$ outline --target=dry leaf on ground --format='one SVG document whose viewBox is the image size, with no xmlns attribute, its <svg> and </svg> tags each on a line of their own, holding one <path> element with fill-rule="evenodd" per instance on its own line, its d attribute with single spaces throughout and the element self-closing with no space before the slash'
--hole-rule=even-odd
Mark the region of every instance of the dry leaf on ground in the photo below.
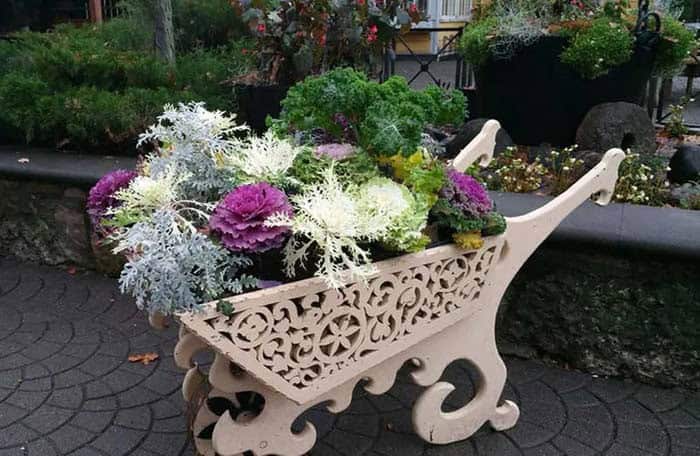
<svg viewBox="0 0 700 456">
<path fill-rule="evenodd" d="M 138 354 L 133 354 L 128 356 L 128 361 L 134 363 L 140 363 L 144 365 L 148 365 L 159 358 L 159 354 L 152 352 L 148 353 Z"/>
</svg>

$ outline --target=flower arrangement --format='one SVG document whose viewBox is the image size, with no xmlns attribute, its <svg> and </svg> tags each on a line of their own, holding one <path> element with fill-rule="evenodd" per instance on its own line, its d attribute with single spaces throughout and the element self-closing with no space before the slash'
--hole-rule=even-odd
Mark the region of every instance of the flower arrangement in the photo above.
<svg viewBox="0 0 700 456">
<path fill-rule="evenodd" d="M 120 278 L 121 290 L 134 296 L 138 306 L 154 313 L 196 309 L 202 303 L 264 285 L 272 272 L 265 258 L 282 258 L 282 265 L 275 267 L 290 280 L 301 274 L 322 277 L 330 287 L 341 287 L 350 280 L 364 279 L 374 272 L 373 258 L 419 251 L 437 240 L 436 231 L 466 248 L 478 248 L 482 235 L 497 235 L 505 230 L 504 219 L 497 214 L 483 186 L 474 179 L 451 168 L 413 137 L 414 132 L 400 130 L 391 146 L 374 147 L 362 141 L 367 114 L 335 102 L 338 112 L 315 113 L 321 132 L 308 123 L 299 124 L 286 112 L 274 125 L 285 125 L 258 136 L 236 122 L 235 116 L 208 110 L 200 103 L 167 106 L 159 121 L 141 136 L 140 143 L 149 143 L 154 151 L 144 157 L 136 173 L 121 171 L 105 175 L 91 191 L 89 210 L 98 232 L 110 238 L 127 261 Z M 419 115 L 419 135 L 428 124 L 439 125 L 441 119 L 457 122 L 459 115 L 445 116 L 444 109 L 463 114 L 465 107 L 447 93 L 411 91 L 391 80 L 385 88 L 344 70 L 332 76 L 361 81 L 353 90 L 364 99 L 380 98 L 400 86 L 407 107 L 414 100 L 426 114 Z M 331 128 L 340 113 L 348 122 L 335 130 Z M 303 90 L 304 83 L 293 89 L 286 106 L 293 106 L 295 90 Z M 450 99 L 458 105 L 447 108 L 434 100 Z M 354 132 L 339 143 L 344 128 Z"/>
</svg>

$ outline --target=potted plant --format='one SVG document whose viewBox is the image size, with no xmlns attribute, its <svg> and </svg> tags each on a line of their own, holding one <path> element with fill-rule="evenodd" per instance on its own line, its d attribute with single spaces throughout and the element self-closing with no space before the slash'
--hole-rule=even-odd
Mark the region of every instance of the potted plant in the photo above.
<svg viewBox="0 0 700 456">
<path fill-rule="evenodd" d="M 638 103 L 643 99 L 647 80 L 651 74 L 668 74 L 676 71 L 695 45 L 693 34 L 672 16 L 648 12 L 648 2 L 642 2 L 635 16 L 624 2 L 608 2 L 602 5 L 584 0 L 559 0 L 552 2 L 521 0 L 499 0 L 478 11 L 476 20 L 466 27 L 461 42 L 462 53 L 475 67 L 479 116 L 499 119 L 517 144 L 538 145 L 543 142 L 563 146 L 573 144 L 577 127 L 590 108 L 603 102 L 624 101 Z"/>
<path fill-rule="evenodd" d="M 182 390 L 196 412 L 193 427 L 197 450 L 205 455 L 242 453 L 304 455 L 314 444 L 315 432 L 309 423 L 299 435 L 291 432 L 292 422 L 308 407 L 325 401 L 334 412 L 349 406 L 354 386 L 362 377 L 371 380 L 365 389 L 376 394 L 388 390 L 403 362 L 415 359 L 420 366 L 413 379 L 429 388 L 417 401 L 413 420 L 418 434 L 429 442 L 446 443 L 466 438 L 487 422 L 497 429 L 509 429 L 518 419 L 518 407 L 510 402 L 498 405 L 507 373 L 495 346 L 495 317 L 502 294 L 522 263 L 569 212 L 596 192 L 603 203 L 611 196 L 622 151 L 611 151 L 595 169 L 553 202 L 533 213 L 507 220 L 498 213 L 481 182 L 464 172 L 474 161 L 489 162 L 499 124 L 493 121 L 451 162 L 443 161 L 432 139 L 420 133 L 427 129 L 462 123 L 465 107 L 463 94 L 433 87 L 417 92 L 397 77 L 380 84 L 351 69 L 338 69 L 291 87 L 280 117 L 263 136 L 256 136 L 225 113 L 208 111 L 201 103 L 166 107 L 165 113 L 139 140 L 153 144 L 156 149 L 142 161 L 137 174 L 107 175 L 91 194 L 91 214 L 127 260 L 120 278 L 121 289 L 152 315 L 174 313 L 183 326 L 175 355 L 177 364 L 188 369 Z M 448 363 L 463 356 L 474 361 L 484 376 L 475 400 L 451 414 L 441 413 L 441 404 L 453 386 L 437 381 Z M 196 352 L 210 348 L 218 352 L 206 378 L 191 361 Z M 265 257 L 283 258 L 277 271 Z"/>
<path fill-rule="evenodd" d="M 420 22 L 424 17 L 413 1 L 403 0 L 378 1 L 372 0 L 313 1 L 308 0 L 283 0 L 279 1 L 240 1 L 235 3 L 256 40 L 255 53 L 258 60 L 256 70 L 232 81 L 237 88 L 243 119 L 259 133 L 264 129 L 267 115 L 274 117 L 279 114 L 280 104 L 289 86 L 309 75 L 318 74 L 338 66 L 347 66 L 374 73 L 380 68 L 383 53 L 387 45 L 396 34 L 408 31 L 413 23 Z"/>
</svg>

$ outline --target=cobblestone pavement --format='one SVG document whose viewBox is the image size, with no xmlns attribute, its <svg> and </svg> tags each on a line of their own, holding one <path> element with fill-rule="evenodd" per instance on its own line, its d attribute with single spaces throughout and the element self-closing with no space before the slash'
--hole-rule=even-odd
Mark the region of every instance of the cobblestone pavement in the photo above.
<svg viewBox="0 0 700 456">
<path fill-rule="evenodd" d="M 71 274 L 0 258 L 0 456 L 105 455 L 190 455 L 179 389 L 181 375 L 170 357 L 175 337 L 174 329 L 159 335 L 151 329 L 129 300 L 120 296 L 113 281 L 93 274 Z M 440 447 L 425 444 L 412 433 L 409 408 L 420 389 L 402 378 L 388 394 L 377 397 L 359 393 L 349 410 L 337 416 L 315 409 L 307 413 L 316 426 L 320 437 L 313 455 L 490 456 L 606 455 L 611 456 L 700 456 L 700 395 L 674 390 L 664 390 L 545 367 L 538 363 L 509 359 L 509 382 L 505 396 L 518 402 L 523 413 L 516 428 L 500 434 L 485 429 L 465 442 Z M 472 374 L 466 363 L 451 365 L 444 377 L 459 387 L 448 399 L 448 407 L 458 407 L 472 391 Z M 157 351 L 161 358 L 147 366 L 127 362 L 128 354 Z"/>
</svg>

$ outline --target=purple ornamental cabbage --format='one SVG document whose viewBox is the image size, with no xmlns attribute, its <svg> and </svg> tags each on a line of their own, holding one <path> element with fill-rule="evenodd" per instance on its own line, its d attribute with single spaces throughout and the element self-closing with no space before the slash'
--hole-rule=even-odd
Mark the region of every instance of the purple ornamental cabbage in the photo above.
<svg viewBox="0 0 700 456">
<path fill-rule="evenodd" d="M 465 215 L 479 218 L 484 216 L 493 210 L 493 204 L 485 188 L 477 180 L 470 176 L 453 169 L 448 170 L 448 182 L 443 187 L 440 192 L 440 196 L 445 199 L 454 207 L 460 210 Z"/>
<path fill-rule="evenodd" d="M 251 253 L 261 252 L 281 247 L 289 231 L 288 227 L 268 227 L 263 224 L 272 214 L 281 213 L 293 216 L 292 208 L 284 192 L 266 183 L 257 183 L 240 186 L 227 194 L 219 203 L 210 218 L 209 225 L 213 233 L 218 234 L 224 246 L 231 251 Z"/>
<path fill-rule="evenodd" d="M 105 217 L 106 213 L 109 208 L 118 206 L 119 202 L 114 196 L 117 191 L 121 189 L 126 188 L 137 175 L 134 171 L 119 169 L 106 174 L 93 186 L 89 193 L 87 200 L 87 211 L 94 228 L 97 229 L 101 220 Z"/>
</svg>

